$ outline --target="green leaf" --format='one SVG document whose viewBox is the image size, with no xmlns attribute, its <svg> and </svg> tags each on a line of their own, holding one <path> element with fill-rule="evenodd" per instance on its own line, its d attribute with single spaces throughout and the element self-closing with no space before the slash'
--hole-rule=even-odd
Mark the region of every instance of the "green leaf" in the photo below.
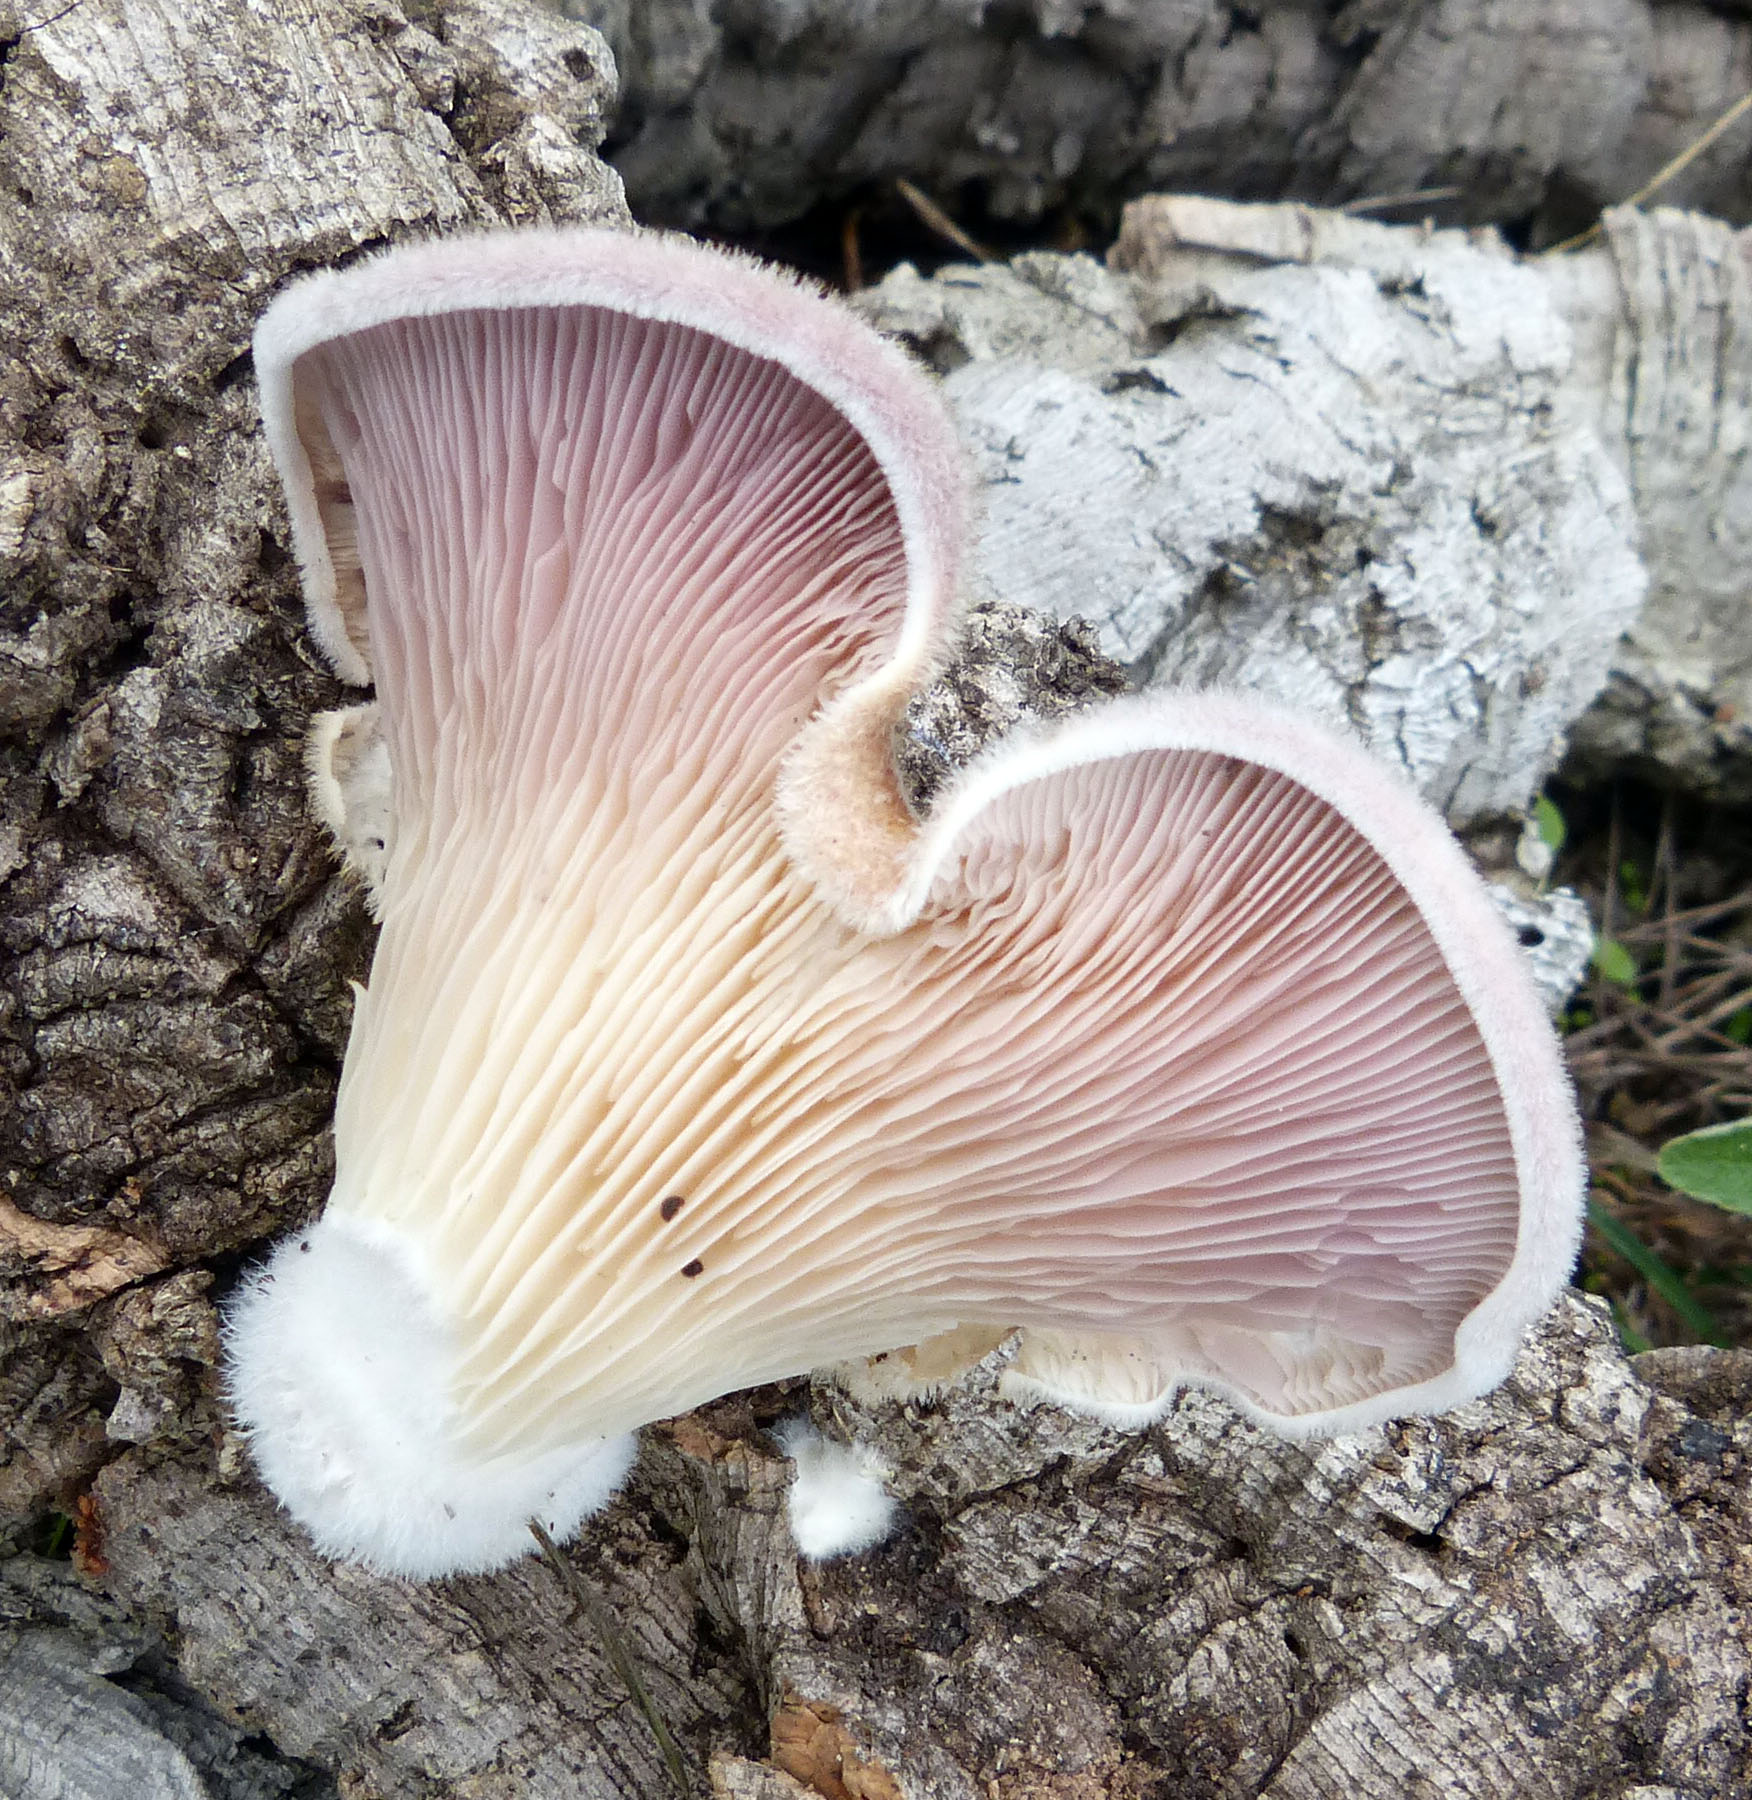
<svg viewBox="0 0 1752 1800">
<path fill-rule="evenodd" d="M 1698 1131 L 1672 1140 L 1660 1148 L 1657 1166 L 1661 1177 L 1672 1187 L 1735 1213 L 1752 1213 L 1752 1120 L 1743 1120 Z"/>
<path fill-rule="evenodd" d="M 1562 849 L 1567 835 L 1567 826 L 1561 810 L 1548 798 L 1541 796 L 1535 803 L 1533 818 L 1540 839 L 1554 854 Z"/>
<path fill-rule="evenodd" d="M 1591 955 L 1592 964 L 1604 979 L 1622 987 L 1632 988 L 1638 980 L 1639 972 L 1636 962 L 1629 951 L 1616 940 L 1602 936 L 1596 938 Z"/>
<path fill-rule="evenodd" d="M 1752 1008 L 1742 1008 L 1731 1016 L 1722 1027 L 1723 1034 L 1733 1041 L 1743 1045 L 1752 1043 Z"/>
<path fill-rule="evenodd" d="M 1693 1295 L 1681 1276 L 1616 1218 L 1591 1200 L 1587 1208 L 1589 1222 L 1602 1241 L 1640 1273 L 1650 1289 L 1662 1297 L 1699 1341 L 1725 1348 L 1728 1339 L 1713 1315 Z"/>
</svg>

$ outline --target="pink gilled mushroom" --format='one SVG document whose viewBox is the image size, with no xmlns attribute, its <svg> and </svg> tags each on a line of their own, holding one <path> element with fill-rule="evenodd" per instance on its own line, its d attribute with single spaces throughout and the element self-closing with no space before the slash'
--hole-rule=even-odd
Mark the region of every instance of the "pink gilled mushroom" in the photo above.
<svg viewBox="0 0 1752 1800">
<path fill-rule="evenodd" d="M 336 716 L 312 741 L 324 810 L 371 883 L 383 933 L 354 1024 L 336 1112 L 336 1184 L 321 1223 L 283 1243 L 231 1315 L 231 1390 L 269 1484 L 325 1551 L 416 1576 L 496 1566 L 523 1553 L 530 1516 L 565 1535 L 621 1481 L 635 1428 L 738 1388 L 939 1338 L 1026 1328 L 1011 1375 L 1018 1388 L 1127 1422 L 1156 1417 L 1193 1381 L 1294 1435 L 1449 1407 L 1496 1384 L 1571 1267 L 1582 1191 L 1575 1117 L 1554 1041 L 1511 936 L 1438 818 L 1358 747 L 1241 697 L 1169 694 L 1119 701 L 989 754 L 915 820 L 891 759 L 897 719 L 953 629 L 964 498 L 954 433 L 926 379 L 845 310 L 747 262 L 653 235 L 527 232 L 410 247 L 292 288 L 265 317 L 255 345 L 269 439 L 287 490 L 314 633 L 342 676 L 376 683 L 377 705 Z"/>
</svg>

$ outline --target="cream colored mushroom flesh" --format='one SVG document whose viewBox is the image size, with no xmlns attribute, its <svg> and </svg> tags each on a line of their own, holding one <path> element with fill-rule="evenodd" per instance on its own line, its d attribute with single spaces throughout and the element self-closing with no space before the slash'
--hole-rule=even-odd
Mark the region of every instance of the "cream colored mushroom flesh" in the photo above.
<svg viewBox="0 0 1752 1800">
<path fill-rule="evenodd" d="M 342 676 L 377 690 L 312 740 L 322 808 L 368 877 L 383 929 L 341 1077 L 334 1190 L 320 1223 L 282 1244 L 231 1311 L 231 1393 L 270 1485 L 326 1551 L 415 1576 L 495 1566 L 526 1550 L 530 1516 L 565 1535 L 619 1484 L 635 1428 L 738 1388 L 975 1327 L 1025 1327 L 1015 1385 L 1124 1420 L 1158 1416 L 1187 1381 L 1213 1385 L 1280 1430 L 1317 1433 L 1450 1405 L 1494 1385 L 1571 1266 L 1581 1189 L 1574 1113 L 1553 1040 L 1511 936 L 1439 819 L 1357 746 L 1237 696 L 1167 695 L 1119 701 L 988 756 L 915 820 L 893 770 L 893 732 L 953 631 L 964 503 L 954 434 L 927 380 L 840 306 L 747 262 L 656 235 L 513 233 L 410 247 L 291 288 L 260 326 L 256 364 L 317 638 Z"/>
</svg>

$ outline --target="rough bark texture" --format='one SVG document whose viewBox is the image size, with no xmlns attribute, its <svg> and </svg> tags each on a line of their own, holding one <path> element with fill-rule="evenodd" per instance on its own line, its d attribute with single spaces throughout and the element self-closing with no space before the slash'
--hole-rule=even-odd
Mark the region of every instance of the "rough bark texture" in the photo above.
<svg viewBox="0 0 1752 1800">
<path fill-rule="evenodd" d="M 288 274 L 407 232 L 555 216 L 622 216 L 616 181 L 576 138 L 600 130 L 610 63 L 589 29 L 512 5 L 459 4 L 416 25 L 390 7 L 172 5 L 107 0 L 74 8 L 0 9 L 0 337 L 16 350 L 0 372 L 0 845 L 5 1174 L 11 1205 L 0 1218 L 0 1376 L 11 1430 L 0 1466 L 0 1513 L 26 1515 L 92 1468 L 108 1442 L 144 1434 L 211 1306 L 173 1285 L 101 1299 L 146 1272 L 225 1254 L 318 1207 L 327 1181 L 325 1126 L 351 1005 L 347 984 L 369 961 L 365 922 L 303 806 L 302 726 L 340 693 L 304 637 L 272 476 L 258 435 L 246 344 L 264 300 Z M 166 1369 L 147 1372 L 128 1335 L 161 1341 Z"/>
<path fill-rule="evenodd" d="M 610 36 L 625 80 L 614 155 L 642 217 L 736 230 L 793 218 L 815 203 L 902 175 L 995 216 L 1032 221 L 1068 202 L 1098 209 L 1145 191 L 1188 190 L 1329 204 L 1444 189 L 1416 207 L 1446 220 L 1523 222 L 1562 234 L 1637 189 L 1752 84 L 1752 28 L 1743 5 L 1686 0 L 1263 0 L 1243 7 L 1226 0 L 779 0 L 558 0 Z M 1666 198 L 1744 222 L 1752 213 L 1748 120 L 1685 173 Z"/>
<path fill-rule="evenodd" d="M 101 1461 L 129 1442 L 205 1442 L 217 1419 L 212 1262 L 315 1210 L 327 1185 L 326 1123 L 356 975 L 368 965 L 367 924 L 304 810 L 301 738 L 308 712 L 339 697 L 305 640 L 274 487 L 257 432 L 247 337 L 266 298 L 288 274 L 409 232 L 499 221 L 624 214 L 615 177 L 589 152 L 610 96 L 607 49 L 589 29 L 516 6 L 466 3 L 422 12 L 313 4 L 177 6 L 107 0 L 77 7 L 0 5 L 0 482 L 0 1050 L 6 1082 L 0 1148 L 0 1518 L 17 1523 L 72 1499 Z M 78 1677 L 52 1638 L 9 1667 L 6 1791 L 36 1794 L 48 1763 L 28 1735 L 42 1681 Z M 118 1763 L 98 1785 L 64 1791 L 114 1795 Z"/>
<path fill-rule="evenodd" d="M 0 1517 L 20 1528 L 52 1506 L 77 1517 L 73 1567 L 18 1555 L 0 1564 L 0 1789 L 33 1800 L 135 1796 L 654 1796 L 665 1779 L 645 1725 L 547 1565 L 421 1588 L 330 1567 L 274 1512 L 227 1429 L 218 1390 L 216 1297 L 254 1246 L 322 1203 L 325 1123 L 369 927 L 304 812 L 299 747 L 307 714 L 341 697 L 306 642 L 277 499 L 256 430 L 246 336 L 267 294 L 288 274 L 412 232 L 507 219 L 622 217 L 617 183 L 589 151 L 609 104 L 603 47 L 588 30 L 509 0 L 437 0 L 407 8 L 342 0 L 87 0 L 0 8 L 0 503 L 0 1047 L 7 1086 L 0 1145 Z M 937 1405 L 867 1411 L 803 1384 L 737 1398 L 652 1433 L 637 1479 L 576 1553 L 609 1599 L 702 1789 L 756 1800 L 1231 1795 L 1729 1796 L 1746 1791 L 1747 1372 L 1736 1357 L 1657 1358 L 1647 1386 L 1623 1364 L 1603 1319 L 1573 1303 L 1558 1314 L 1502 1394 L 1451 1418 L 1298 1450 L 1266 1439 L 1202 1398 L 1137 1438 L 996 1401 L 988 1378 Z M 914 709 L 908 765 L 920 788 L 1013 717 L 1114 683 L 1091 638 L 1004 606 L 980 614 L 966 661 Z M 868 1559 L 801 1568 L 784 1525 L 785 1468 L 763 1428 L 804 1405 L 880 1444 L 910 1511 L 905 1531 Z M 1130 320 L 1103 324 L 1123 368 L 1139 366 Z M 1062 299 L 1026 265 L 1017 280 L 1050 312 Z M 1184 338 L 1228 329 L 1193 312 Z"/>
<path fill-rule="evenodd" d="M 1573 338 L 1533 269 L 1486 244 L 1287 209 L 1176 201 L 1173 225 L 1134 207 L 1110 271 L 1086 258 L 1034 253 L 1006 265 L 952 268 L 927 281 L 905 266 L 861 301 L 869 315 L 932 356 L 973 453 L 985 504 L 978 573 L 1006 599 L 1095 620 L 1103 647 L 1155 683 L 1253 688 L 1355 728 L 1457 821 L 1522 807 L 1554 758 L 1566 726 L 1602 686 L 1615 640 L 1634 621 L 1645 587 L 1626 484 L 1591 423 L 1564 402 Z M 1314 221 L 1327 228 L 1318 246 L 1292 227 Z"/>
<path fill-rule="evenodd" d="M 226 1800 L 327 1800 L 336 1792 L 329 1777 L 249 1742 L 241 1729 L 222 1718 L 183 1680 L 163 1638 L 63 1562 L 20 1556 L 0 1563 L 0 1690 L 6 1697 L 0 1733 L 0 1792 L 28 1800 Z"/>
<path fill-rule="evenodd" d="M 1607 690 L 1578 726 L 1571 743 L 1571 773 L 1586 781 L 1627 767 L 1739 805 L 1752 801 L 1752 610 L 1748 604 L 1748 568 L 1752 566 L 1752 469 L 1747 454 L 1752 398 L 1752 230 L 1733 231 L 1716 220 L 1662 209 L 1650 215 L 1623 209 L 1607 214 L 1609 251 L 1565 261 L 1552 275 L 1571 290 L 1566 305 L 1584 355 L 1600 369 L 1587 385 L 1602 397 L 1601 433 L 1622 459 L 1633 489 L 1650 589 L 1646 604 L 1617 652 Z"/>
<path fill-rule="evenodd" d="M 763 1390 L 651 1432 L 633 1488 L 592 1530 L 581 1558 L 613 1603 L 672 1727 L 700 1766 L 719 1753 L 718 1791 L 759 1793 L 747 1764 L 762 1755 L 813 1794 L 862 1800 L 1133 1796 L 1356 1800 L 1393 1796 L 1731 1796 L 1747 1793 L 1752 1737 L 1741 1707 L 1752 1666 L 1745 1625 L 1752 1356 L 1653 1356 L 1649 1385 L 1624 1363 L 1604 1313 L 1572 1300 L 1543 1329 L 1504 1390 L 1453 1415 L 1301 1447 L 1269 1439 L 1211 1399 L 1190 1395 L 1158 1429 L 1126 1435 L 1046 1409 L 1022 1413 L 996 1398 L 993 1368 L 934 1404 L 867 1408 L 824 1388 L 812 1400 L 821 1423 L 880 1447 L 909 1511 L 904 1529 L 879 1552 L 826 1568 L 798 1564 L 784 1518 L 787 1467 L 758 1427 L 808 1397 Z M 247 1483 L 217 1484 L 207 1463 L 154 1462 L 133 1451 L 99 1477 L 111 1585 L 126 1599 L 171 1618 L 186 1678 L 247 1726 L 369 1795 L 647 1796 L 663 1790 L 650 1740 L 547 1567 L 533 1560 L 499 1577 L 416 1587 L 327 1566 Z"/>
<path fill-rule="evenodd" d="M 1752 235 L 1691 214 L 1612 212 L 1605 246 L 1562 258 L 1516 259 L 1492 236 L 1391 227 L 1308 209 L 1157 196 L 1130 206 L 1109 266 L 1047 252 L 922 277 L 903 265 L 859 304 L 938 366 L 973 452 L 985 502 L 978 575 L 1009 600 L 1095 621 L 1101 647 L 1150 681 L 1245 686 L 1349 723 L 1458 821 L 1524 807 L 1579 717 L 1568 772 L 1585 780 L 1633 769 L 1721 799 L 1752 799 L 1752 639 L 1745 600 L 1752 531 L 1745 449 L 1752 412 Z"/>
</svg>

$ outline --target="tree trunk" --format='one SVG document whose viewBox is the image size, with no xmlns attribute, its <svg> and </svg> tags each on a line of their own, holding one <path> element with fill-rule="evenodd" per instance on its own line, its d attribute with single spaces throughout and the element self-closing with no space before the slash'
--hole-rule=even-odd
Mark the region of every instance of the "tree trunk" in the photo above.
<svg viewBox="0 0 1752 1800">
<path fill-rule="evenodd" d="M 1741 804 L 1752 797 L 1752 635 L 1746 628 L 1745 570 L 1752 561 L 1752 496 L 1743 448 L 1752 420 L 1752 235 L 1692 214 L 1614 210 L 1603 244 L 1566 257 L 1517 259 L 1493 235 L 1394 227 L 1298 206 L 1239 206 L 1191 196 L 1152 196 L 1130 206 L 1109 266 L 1048 252 L 921 277 L 906 264 L 858 300 L 868 317 L 906 339 L 942 372 L 983 488 L 978 575 L 1006 600 L 1094 622 L 1101 647 L 1150 681 L 1260 690 L 1355 729 L 1458 824 L 1525 808 L 1572 736 L 1570 774 L 1595 780 L 1628 770 Z"/>
<path fill-rule="evenodd" d="M 1549 243 L 1636 191 L 1752 85 L 1752 23 L 1743 4 L 1686 0 L 1258 0 L 1244 8 L 1224 0 L 1032 0 L 1004 7 L 963 0 L 800 7 L 791 0 L 744 0 L 732 9 L 697 0 L 559 0 L 609 33 L 626 85 L 614 156 L 641 217 L 735 231 L 771 226 L 904 175 L 977 218 L 1038 222 L 1066 208 L 1099 215 L 1138 194 L 1173 189 L 1331 205 L 1362 201 L 1390 216 L 1514 224 Z M 1664 198 L 1744 223 L 1752 214 L 1749 119 L 1688 166 Z"/>
<path fill-rule="evenodd" d="M 406 234 L 508 220 L 622 218 L 617 182 L 590 152 L 609 101 L 603 45 L 589 30 L 506 0 L 396 6 L 327 0 L 0 2 L 0 322 L 12 351 L 0 391 L 0 917 L 7 1199 L 0 1206 L 0 1506 L 19 1548 L 49 1505 L 77 1517 L 74 1566 L 20 1553 L 0 1562 L 0 1785 L 21 1796 L 659 1796 L 667 1779 L 650 1731 L 555 1571 L 535 1557 L 500 1575 L 416 1586 L 326 1564 L 269 1502 L 224 1418 L 214 1297 L 249 1251 L 320 1207 L 329 1170 L 324 1123 L 370 934 L 360 898 L 334 870 L 302 803 L 304 721 L 342 697 L 306 641 L 280 506 L 256 426 L 247 333 L 287 275 Z M 1197 1395 L 1137 1436 L 997 1399 L 992 1363 L 941 1403 L 870 1408 L 799 1380 L 654 1428 L 629 1491 L 590 1527 L 572 1559 L 602 1590 L 702 1793 L 865 1800 L 1123 1796 L 1732 1795 L 1748 1789 L 1745 1689 L 1746 1358 L 1660 1354 L 1633 1372 L 1596 1308 L 1561 1306 L 1503 1391 L 1448 1418 L 1289 1447 Z M 1084 636 L 1008 607 L 982 614 L 972 653 L 917 714 L 911 774 L 922 787 L 985 732 L 1115 679 Z M 798 1563 L 784 1515 L 787 1468 L 764 1428 L 803 1407 L 882 1452 L 907 1519 L 882 1550 L 825 1568 Z"/>
</svg>

